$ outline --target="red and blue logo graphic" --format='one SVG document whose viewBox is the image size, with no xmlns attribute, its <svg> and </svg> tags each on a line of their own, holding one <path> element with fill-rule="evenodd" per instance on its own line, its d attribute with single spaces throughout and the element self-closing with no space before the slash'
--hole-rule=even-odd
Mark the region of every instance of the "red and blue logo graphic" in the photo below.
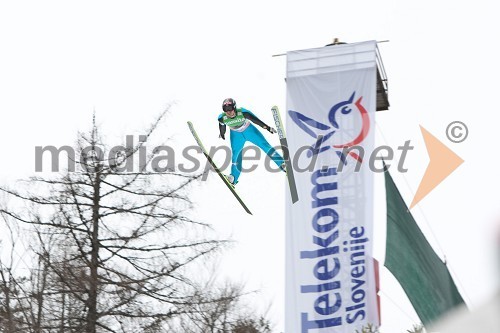
<svg viewBox="0 0 500 333">
<path fill-rule="evenodd" d="M 370 129 L 370 118 L 366 109 L 362 104 L 362 95 L 355 101 L 356 92 L 354 91 L 349 99 L 340 102 L 332 106 L 329 111 L 328 116 L 329 125 L 322 123 L 296 111 L 290 110 L 288 112 L 293 122 L 306 133 L 315 139 L 315 143 L 307 153 L 308 157 L 324 152 L 333 148 L 344 164 L 346 157 L 342 152 L 343 149 L 353 147 L 361 144 L 366 137 Z M 329 139 L 333 138 L 335 133 L 341 130 L 339 123 L 339 117 L 349 115 L 354 116 L 356 111 L 360 114 L 361 126 L 358 133 L 347 142 L 332 144 L 326 143 Z M 362 163 L 362 157 L 353 151 L 349 151 L 348 155 L 352 157 L 358 162 Z"/>
</svg>

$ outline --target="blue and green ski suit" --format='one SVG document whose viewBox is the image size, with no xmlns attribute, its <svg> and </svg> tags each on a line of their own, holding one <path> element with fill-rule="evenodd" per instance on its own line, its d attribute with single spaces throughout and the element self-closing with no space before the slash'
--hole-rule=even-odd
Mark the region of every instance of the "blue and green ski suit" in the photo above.
<svg viewBox="0 0 500 333">
<path fill-rule="evenodd" d="M 226 131 L 226 126 L 230 128 L 230 140 L 232 152 L 232 162 L 231 173 L 234 177 L 234 184 L 236 184 L 240 175 L 242 166 L 242 150 L 246 142 L 249 141 L 260 148 L 280 167 L 281 167 L 284 162 L 283 157 L 270 145 L 262 134 L 250 121 L 260 126 L 265 129 L 269 129 L 270 127 L 257 118 L 252 112 L 244 108 L 237 108 L 235 117 L 231 118 L 224 113 L 221 113 L 218 118 L 220 135 L 224 140 Z"/>
</svg>

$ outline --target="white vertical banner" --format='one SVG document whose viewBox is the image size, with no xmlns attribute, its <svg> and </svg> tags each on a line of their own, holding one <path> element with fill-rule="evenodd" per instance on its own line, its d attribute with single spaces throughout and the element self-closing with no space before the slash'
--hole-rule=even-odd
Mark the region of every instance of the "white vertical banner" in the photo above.
<svg viewBox="0 0 500 333">
<path fill-rule="evenodd" d="M 374 266 L 372 256 L 373 222 L 373 175 L 369 167 L 371 154 L 374 147 L 374 119 L 376 107 L 376 41 L 336 45 L 287 53 L 287 108 L 286 117 L 288 140 L 300 200 L 294 204 L 287 200 L 286 221 L 286 333 L 329 332 L 352 333 L 368 324 L 379 325 Z"/>
</svg>

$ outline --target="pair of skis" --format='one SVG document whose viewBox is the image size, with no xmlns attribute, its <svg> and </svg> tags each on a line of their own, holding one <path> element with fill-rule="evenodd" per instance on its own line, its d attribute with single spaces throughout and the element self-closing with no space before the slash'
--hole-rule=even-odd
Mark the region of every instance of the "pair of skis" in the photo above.
<svg viewBox="0 0 500 333">
<path fill-rule="evenodd" d="M 294 179 L 292 163 L 289 155 L 288 146 L 284 129 L 278 107 L 274 105 L 271 109 L 276 126 L 284 156 L 286 168 L 286 174 L 290 190 L 292 200 L 292 204 L 298 201 L 298 195 Z M 203 145 L 191 122 L 188 120 L 188 126 L 198 145 L 214 170 L 223 181 L 228 188 L 248 214 L 252 214 L 251 212 L 237 192 L 236 192 L 234 187 L 228 180 L 212 159 Z"/>
</svg>

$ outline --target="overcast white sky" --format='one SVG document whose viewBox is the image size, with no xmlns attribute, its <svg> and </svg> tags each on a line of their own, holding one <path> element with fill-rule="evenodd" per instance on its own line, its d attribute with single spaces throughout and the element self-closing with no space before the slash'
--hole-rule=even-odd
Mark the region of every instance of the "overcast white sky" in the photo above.
<svg viewBox="0 0 500 333">
<path fill-rule="evenodd" d="M 76 138 L 76 131 L 89 129 L 94 110 L 110 141 L 119 145 L 127 134 L 138 134 L 170 102 L 177 101 L 163 127 L 165 136 L 174 135 L 177 147 L 194 144 L 185 122 L 191 119 L 207 146 L 228 143 L 219 140 L 216 120 L 223 98 L 232 97 L 267 123 L 272 123 L 270 107 L 275 104 L 285 111 L 285 57 L 270 57 L 287 51 L 323 46 L 336 37 L 346 42 L 391 40 L 379 46 L 389 79 L 391 110 L 377 113 L 377 143 L 397 147 L 409 139 L 416 149 L 407 156 L 407 174 L 392 173 L 408 205 L 429 162 L 419 127 L 423 126 L 466 161 L 411 212 L 440 256 L 445 254 L 460 291 L 472 309 L 482 304 L 496 288 L 498 276 L 495 264 L 495 231 L 498 235 L 500 215 L 498 190 L 500 186 L 498 144 L 498 85 L 500 53 L 495 45 L 499 29 L 497 4 L 493 1 L 479 0 L 474 2 L 440 1 L 213 1 L 0 1 L 0 140 L 3 144 L 0 182 L 5 183 L 34 174 L 34 146 L 72 145 Z M 243 174 L 237 189 L 255 214 L 248 217 L 216 177 L 196 186 L 196 216 L 215 225 L 222 236 L 231 234 L 238 242 L 222 261 L 221 266 L 229 276 L 246 281 L 249 288 L 261 288 L 262 307 L 272 303 L 270 314 L 279 333 L 283 328 L 284 249 L 284 210 L 285 178 L 259 168 L 252 174 Z M 403 332 L 418 320 L 402 290 L 387 270 L 382 268 L 382 329 L 384 333 Z M 385 206 L 382 175 L 376 175 L 375 257 L 384 263 Z M 458 119 L 468 126 L 470 133 L 466 142 L 454 144 L 445 138 L 446 125 Z M 265 134 L 272 144 L 278 144 L 278 137 Z M 233 205 L 219 212 L 220 203 Z"/>
</svg>

